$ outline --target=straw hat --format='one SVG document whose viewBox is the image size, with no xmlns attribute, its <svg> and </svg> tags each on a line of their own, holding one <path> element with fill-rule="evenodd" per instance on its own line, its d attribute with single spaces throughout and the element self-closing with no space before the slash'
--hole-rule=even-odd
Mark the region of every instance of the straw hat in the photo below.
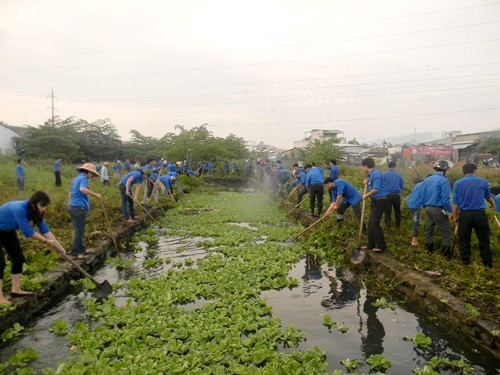
<svg viewBox="0 0 500 375">
<path fill-rule="evenodd" d="M 82 170 L 84 170 L 92 173 L 97 176 L 101 176 L 100 175 L 97 171 L 95 165 L 94 165 L 91 163 L 84 163 L 83 165 L 77 168 L 77 171 Z"/>
<path fill-rule="evenodd" d="M 142 170 L 142 173 L 149 177 L 153 176 L 152 175 L 152 170 L 147 168 L 146 168 Z"/>
</svg>

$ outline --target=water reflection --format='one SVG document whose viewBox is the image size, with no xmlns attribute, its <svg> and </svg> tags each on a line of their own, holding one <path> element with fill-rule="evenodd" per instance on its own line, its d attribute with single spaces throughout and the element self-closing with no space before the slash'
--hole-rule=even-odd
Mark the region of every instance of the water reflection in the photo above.
<svg viewBox="0 0 500 375">
<path fill-rule="evenodd" d="M 384 351 L 383 343 L 385 335 L 385 331 L 384 326 L 377 317 L 377 308 L 372 305 L 376 300 L 371 297 L 366 297 L 363 306 L 363 310 L 366 320 L 365 326 L 366 330 L 366 336 L 361 330 L 361 349 L 365 356 L 366 357 L 376 354 L 382 354 Z M 361 324 L 361 314 L 360 316 L 360 326 Z"/>
</svg>

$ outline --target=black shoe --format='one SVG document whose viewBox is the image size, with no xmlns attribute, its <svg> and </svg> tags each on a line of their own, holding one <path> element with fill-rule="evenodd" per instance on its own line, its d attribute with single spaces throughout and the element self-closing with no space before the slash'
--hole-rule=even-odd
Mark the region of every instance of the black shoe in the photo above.
<svg viewBox="0 0 500 375">
<path fill-rule="evenodd" d="M 433 253 L 434 251 L 434 244 L 432 243 L 425 243 L 425 246 L 429 253 Z"/>
<path fill-rule="evenodd" d="M 314 218 L 318 218 L 318 215 L 312 214 L 311 217 Z"/>
</svg>

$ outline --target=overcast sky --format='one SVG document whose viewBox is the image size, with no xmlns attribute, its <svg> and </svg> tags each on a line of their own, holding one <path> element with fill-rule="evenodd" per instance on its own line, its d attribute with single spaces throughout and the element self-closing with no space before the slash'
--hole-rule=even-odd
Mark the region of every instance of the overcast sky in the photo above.
<svg viewBox="0 0 500 375">
<path fill-rule="evenodd" d="M 232 133 L 249 140 L 288 149 L 313 128 L 342 130 L 348 140 L 355 138 L 360 141 L 422 132 L 460 130 L 464 133 L 500 128 L 500 2 L 484 0 L 364 0 L 244 1 L 96 0 L 0 0 L 0 120 L 12 125 L 39 125 L 51 117 L 49 93 L 54 90 L 56 114 L 62 118 L 73 116 L 92 122 L 104 118 L 110 118 L 126 141 L 132 128 L 148 136 L 160 137 L 174 130 L 176 123 L 189 129 L 206 123 L 214 135 L 224 137 Z"/>
</svg>

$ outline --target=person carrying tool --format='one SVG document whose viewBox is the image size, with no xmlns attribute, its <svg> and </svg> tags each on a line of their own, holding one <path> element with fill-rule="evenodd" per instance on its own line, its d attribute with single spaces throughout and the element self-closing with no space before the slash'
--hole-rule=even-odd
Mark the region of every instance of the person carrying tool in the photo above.
<svg viewBox="0 0 500 375">
<path fill-rule="evenodd" d="M 293 167 L 294 171 L 293 174 L 295 178 L 294 182 L 290 185 L 296 187 L 298 192 L 298 199 L 297 204 L 298 204 L 302 201 L 303 197 L 307 192 L 307 190 L 305 186 L 306 178 L 306 173 L 305 169 L 299 167 L 298 164 L 294 164 Z"/>
<path fill-rule="evenodd" d="M 305 165 L 306 174 L 306 178 L 305 185 L 310 196 L 310 204 L 311 214 L 314 219 L 320 216 L 322 211 L 323 205 L 324 185 L 324 181 L 323 172 L 320 168 L 314 167 L 310 164 Z M 315 213 L 315 208 L 317 202 L 317 216 Z"/>
<path fill-rule="evenodd" d="M 125 219 L 127 223 L 131 224 L 135 223 L 136 218 L 135 217 L 134 202 L 139 202 L 138 200 L 140 189 L 139 185 L 136 187 L 133 198 L 132 195 L 132 190 L 134 185 L 138 184 L 142 184 L 145 178 L 150 178 L 152 175 L 152 170 L 144 168 L 144 169 L 138 171 L 134 171 L 130 172 L 124 176 L 121 180 L 119 187 L 121 195 L 122 201 L 122 211 Z"/>
<path fill-rule="evenodd" d="M 344 212 L 351 206 L 359 222 L 361 219 L 361 207 L 362 195 L 352 184 L 342 179 L 333 180 L 331 176 L 324 179 L 324 184 L 332 194 L 332 202 L 324 215 L 328 215 L 337 210 L 337 223 L 340 228 L 344 219 Z M 363 232 L 365 232 L 367 228 L 363 228 Z"/>
<path fill-rule="evenodd" d="M 458 241 L 461 258 L 464 265 L 470 265 L 471 261 L 471 242 L 472 230 L 474 230 L 478 239 L 480 254 L 484 265 L 491 268 L 493 260 L 490 242 L 490 231 L 487 214 L 485 210 L 486 206 L 485 200 L 489 202 L 492 210 L 496 209 L 495 201 L 490 191 L 488 181 L 477 176 L 477 166 L 471 163 L 463 165 L 462 170 L 465 177 L 455 182 L 453 190 L 452 201 L 452 215 L 453 219 L 458 226 Z"/>
<path fill-rule="evenodd" d="M 382 174 L 384 188 L 385 188 L 387 192 L 386 201 L 385 224 L 387 230 L 390 226 L 392 210 L 394 210 L 395 218 L 395 224 L 398 229 L 401 223 L 401 192 L 404 188 L 404 181 L 401 175 L 395 170 L 396 166 L 396 162 L 389 162 L 388 165 L 389 170 Z"/>
<path fill-rule="evenodd" d="M 91 254 L 90 250 L 87 251 L 83 243 L 83 237 L 85 232 L 86 218 L 87 212 L 90 211 L 89 195 L 91 195 L 99 200 L 103 199 L 101 195 L 92 191 L 89 186 L 89 180 L 94 176 L 100 176 L 93 164 L 89 163 L 86 163 L 77 168 L 78 174 L 72 182 L 69 201 L 67 207 L 67 211 L 71 218 L 75 230 L 72 245 L 71 255 L 73 258 L 82 260 L 86 259 L 86 255 Z"/>
<path fill-rule="evenodd" d="M 175 172 L 170 172 L 165 175 L 160 176 L 159 179 L 165 186 L 167 191 L 169 195 L 173 198 L 173 184 L 175 184 L 177 177 L 177 173 Z"/>
<path fill-rule="evenodd" d="M 362 160 L 362 165 L 363 169 L 367 174 L 368 178 L 364 180 L 365 185 L 368 185 L 368 192 L 363 195 L 362 199 L 365 200 L 369 197 L 371 198 L 371 206 L 370 215 L 368 223 L 368 243 L 366 249 L 376 252 L 380 252 L 385 251 L 387 246 L 383 231 L 380 223 L 386 207 L 386 197 L 387 193 L 383 185 L 383 180 L 381 174 L 375 167 L 374 159 L 369 157 Z"/>
<path fill-rule="evenodd" d="M 330 164 L 328 167 L 325 162 L 323 162 L 323 166 L 330 171 L 329 173 L 330 179 L 331 177 L 333 181 L 337 180 L 339 175 L 339 171 L 337 165 L 337 161 L 336 159 L 332 159 L 330 160 Z M 335 198 L 336 197 L 332 196 L 332 190 L 329 190 L 330 197 L 332 201 L 333 202 Z"/>
<path fill-rule="evenodd" d="M 426 217 L 426 222 L 424 231 L 425 239 L 425 247 L 431 254 L 434 250 L 434 244 L 433 239 L 435 225 L 441 233 L 442 240 L 441 253 L 449 258 L 451 257 L 451 249 L 450 245 L 451 239 L 451 229 L 450 220 L 447 213 L 451 214 L 452 210 L 450 202 L 451 189 L 449 180 L 445 176 L 446 172 L 452 167 L 451 163 L 445 160 L 438 160 L 435 164 L 433 168 L 436 172 L 424 181 L 422 193 L 422 201 Z"/>
<path fill-rule="evenodd" d="M 490 190 L 495 201 L 496 208 L 496 212 L 500 212 L 500 186 L 493 186 Z"/>
<path fill-rule="evenodd" d="M 0 206 L 0 304 L 10 304 L 10 301 L 6 299 L 3 293 L 3 288 L 4 270 L 6 266 L 4 251 L 8 254 L 12 262 L 11 271 L 12 286 L 11 293 L 11 297 L 20 297 L 32 294 L 21 289 L 21 280 L 23 265 L 26 261 L 16 231 L 20 229 L 24 236 L 40 242 L 50 247 L 55 248 L 57 241 L 44 219 L 44 215 L 50 203 L 50 198 L 45 192 L 37 191 L 31 196 L 29 200 L 19 201 L 11 201 Z M 37 233 L 30 224 L 32 221 L 38 228 L 41 233 Z"/>
</svg>

